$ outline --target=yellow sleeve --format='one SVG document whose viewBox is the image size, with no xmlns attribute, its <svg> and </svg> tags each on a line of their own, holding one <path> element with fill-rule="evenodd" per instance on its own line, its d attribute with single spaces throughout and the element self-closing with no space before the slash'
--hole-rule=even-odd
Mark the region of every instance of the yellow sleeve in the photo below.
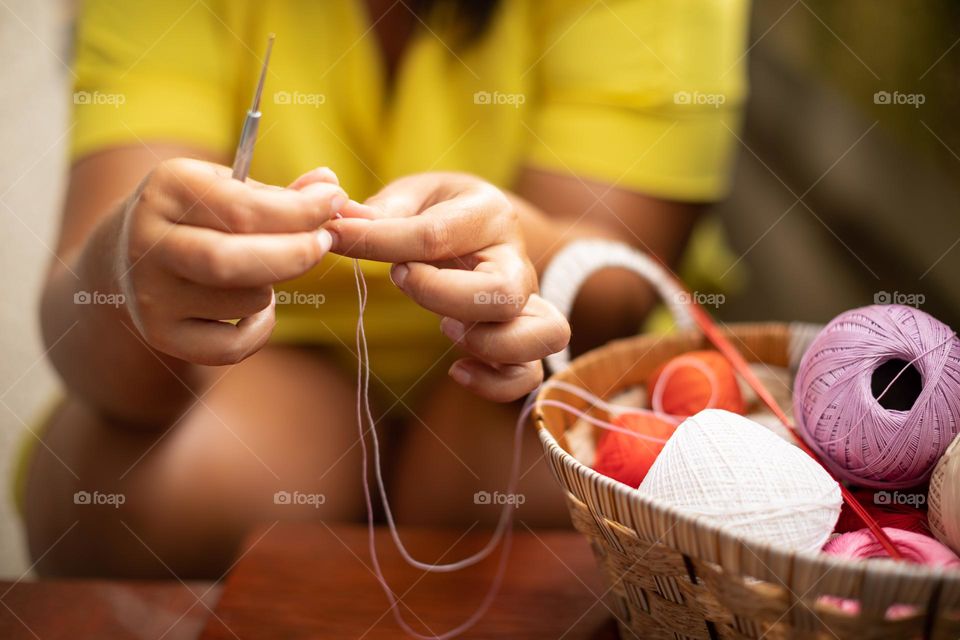
<svg viewBox="0 0 960 640">
<path fill-rule="evenodd" d="M 85 0 L 79 19 L 74 64 L 73 122 L 71 152 L 72 160 L 106 147 L 152 141 L 177 142 L 215 151 L 227 151 L 233 144 L 239 119 L 235 94 L 239 42 L 237 9 L 220 8 L 217 1 L 165 0 L 161 2 L 130 2 L 126 0 Z"/>
<path fill-rule="evenodd" d="M 543 35 L 535 68 L 542 93 L 533 128 L 528 164 L 566 173 L 574 173 L 661 197 L 686 201 L 709 201 L 722 197 L 727 189 L 742 105 L 746 93 L 745 48 L 749 9 L 747 0 L 610 0 L 598 3 L 556 0 L 542 3 L 538 27 Z"/>
</svg>

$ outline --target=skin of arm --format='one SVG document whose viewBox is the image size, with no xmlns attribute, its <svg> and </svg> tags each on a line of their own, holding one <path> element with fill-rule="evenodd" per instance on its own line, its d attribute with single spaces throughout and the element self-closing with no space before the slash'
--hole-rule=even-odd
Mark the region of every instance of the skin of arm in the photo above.
<svg viewBox="0 0 960 640">
<path fill-rule="evenodd" d="M 540 274 L 555 253 L 573 239 L 603 238 L 622 242 L 654 256 L 671 268 L 677 264 L 692 231 L 704 208 L 702 203 L 684 203 L 654 198 L 635 191 L 569 175 L 526 167 L 520 174 L 512 199 L 520 212 L 528 254 Z M 571 348 L 575 355 L 617 338 L 635 334 L 644 318 L 656 301 L 654 290 L 636 275 L 622 270 L 608 269 L 599 272 L 587 280 L 577 298 L 571 317 L 572 333 Z"/>
</svg>

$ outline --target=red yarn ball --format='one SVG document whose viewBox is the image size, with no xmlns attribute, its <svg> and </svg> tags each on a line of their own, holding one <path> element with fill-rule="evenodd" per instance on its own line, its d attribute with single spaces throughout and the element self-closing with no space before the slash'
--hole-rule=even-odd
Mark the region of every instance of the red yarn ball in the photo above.
<svg viewBox="0 0 960 640">
<path fill-rule="evenodd" d="M 932 536 L 925 510 L 906 504 L 888 504 L 894 495 L 890 492 L 866 490 L 856 490 L 853 494 L 870 515 L 884 528 L 895 528 L 927 536 Z M 860 530 L 867 526 L 845 502 L 835 528 L 835 533 L 845 533 Z"/>
<path fill-rule="evenodd" d="M 745 405 L 733 367 L 723 355 L 715 351 L 706 350 L 686 353 L 671 359 L 656 369 L 648 378 L 647 389 L 654 409 L 669 414 L 688 417 L 708 408 L 722 409 L 740 414 L 744 413 Z M 657 404 L 657 386 L 665 372 L 667 376 L 663 381 L 664 388 Z M 704 369 L 712 373 L 712 381 Z"/>
<path fill-rule="evenodd" d="M 643 437 L 637 437 L 615 431 L 604 431 L 597 444 L 594 470 L 634 488 L 638 487 L 677 426 L 652 415 L 640 413 L 628 413 L 611 419 L 614 425 L 631 431 Z"/>
</svg>

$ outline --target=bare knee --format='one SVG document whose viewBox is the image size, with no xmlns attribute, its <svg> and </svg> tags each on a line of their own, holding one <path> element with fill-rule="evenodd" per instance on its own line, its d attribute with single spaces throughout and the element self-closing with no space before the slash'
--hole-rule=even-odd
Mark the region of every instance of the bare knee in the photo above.
<svg viewBox="0 0 960 640">
<path fill-rule="evenodd" d="M 396 479 L 398 514 L 404 523 L 471 526 L 477 522 L 490 527 L 500 518 L 502 507 L 516 508 L 515 519 L 531 526 L 570 526 L 560 487 L 551 476 L 543 459 L 540 443 L 532 428 L 526 427 L 519 470 L 520 480 L 514 495 L 506 495 L 514 449 L 514 431 L 519 411 L 518 406 L 494 404 L 476 397 L 452 383 L 446 383 L 432 398 L 432 402 L 408 428 Z"/>
<path fill-rule="evenodd" d="M 356 477 L 359 471 L 348 386 L 331 370 L 304 357 L 288 353 L 259 359 L 258 365 L 231 373 L 167 432 L 147 433 L 108 422 L 77 400 L 69 400 L 49 425 L 32 463 L 27 485 L 26 521 L 31 552 L 41 573 L 62 575 L 189 576 L 219 577 L 233 559 L 244 537 L 254 528 L 280 520 L 357 520 L 362 506 Z"/>
</svg>

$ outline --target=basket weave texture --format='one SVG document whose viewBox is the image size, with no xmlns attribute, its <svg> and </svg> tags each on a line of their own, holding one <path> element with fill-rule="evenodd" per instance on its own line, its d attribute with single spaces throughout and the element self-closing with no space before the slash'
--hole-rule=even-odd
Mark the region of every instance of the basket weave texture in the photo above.
<svg viewBox="0 0 960 640">
<path fill-rule="evenodd" d="M 617 618 L 622 638 L 654 639 L 780 638 L 893 639 L 931 638 L 946 640 L 960 639 L 960 572 L 882 560 L 854 561 L 816 553 L 799 554 L 742 540 L 692 516 L 642 497 L 637 491 L 599 474 L 577 461 L 569 452 L 565 435 L 577 422 L 578 417 L 541 401 L 556 399 L 604 420 L 605 414 L 574 395 L 546 383 L 538 396 L 534 417 L 550 468 L 564 490 L 574 526 L 588 538 L 609 584 L 604 601 Z M 643 382 L 658 364 L 685 351 L 710 347 L 700 333 L 688 332 L 667 336 L 643 336 L 615 342 L 584 355 L 550 379 L 576 385 L 606 400 Z M 788 368 L 798 359 L 797 341 L 808 339 L 809 328 L 782 324 L 730 324 L 725 333 L 748 361 Z M 860 601 L 859 613 L 844 612 L 826 595 Z M 887 610 L 897 604 L 914 605 L 913 614 L 888 620 Z"/>
</svg>

